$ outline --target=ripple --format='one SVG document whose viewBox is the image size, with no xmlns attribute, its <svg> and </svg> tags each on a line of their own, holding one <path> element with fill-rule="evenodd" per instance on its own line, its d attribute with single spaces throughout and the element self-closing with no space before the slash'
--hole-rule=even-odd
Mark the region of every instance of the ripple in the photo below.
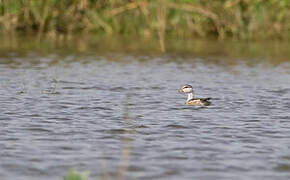
<svg viewBox="0 0 290 180">
<path fill-rule="evenodd" d="M 132 130 L 124 129 L 110 129 L 112 130 L 107 130 L 108 133 L 113 134 L 125 134 L 133 132 Z"/>
<path fill-rule="evenodd" d="M 85 83 L 81 82 L 65 81 L 63 80 L 59 80 L 55 81 L 51 81 L 54 82 L 66 84 L 74 84 L 81 85 L 85 85 Z"/>
<path fill-rule="evenodd" d="M 186 129 L 190 127 L 188 127 L 176 124 L 171 124 L 164 127 L 168 128 L 179 129 Z"/>
<path fill-rule="evenodd" d="M 38 127 L 28 127 L 30 128 L 25 128 L 25 130 L 37 132 L 53 132 L 49 129 Z"/>
<path fill-rule="evenodd" d="M 289 106 L 289 79 L 284 67 L 248 67 L 238 63 L 230 69 L 212 64 L 200 63 L 201 59 L 189 58 L 186 62 L 182 57 L 179 63 L 172 60 L 168 61 L 169 55 L 157 57 L 150 57 L 144 62 L 120 62 L 110 61 L 103 57 L 98 60 L 90 60 L 84 57 L 77 61 L 68 62 L 63 66 L 44 66 L 40 68 L 12 68 L 0 66 L 0 96 L 0 179 L 52 179 L 59 179 L 71 168 L 90 170 L 93 178 L 102 177 L 105 170 L 110 178 L 118 177 L 122 162 L 125 166 L 124 179 L 248 179 L 286 179 L 289 169 L 289 131 L 290 125 Z M 205 107 L 185 106 L 186 97 L 179 95 L 176 90 L 184 83 L 194 84 L 196 97 L 213 97 L 211 106 Z M 57 75 L 63 80 L 50 80 Z M 16 94 L 20 90 L 26 90 L 24 94 Z M 43 89 L 48 90 L 46 94 L 41 93 Z M 57 86 L 49 87 L 47 82 Z M 59 92 L 54 96 L 49 93 Z M 21 89 L 18 84 L 26 86 Z M 134 60 L 134 56 L 128 58 Z M 88 64 L 80 63 L 84 61 Z"/>
</svg>

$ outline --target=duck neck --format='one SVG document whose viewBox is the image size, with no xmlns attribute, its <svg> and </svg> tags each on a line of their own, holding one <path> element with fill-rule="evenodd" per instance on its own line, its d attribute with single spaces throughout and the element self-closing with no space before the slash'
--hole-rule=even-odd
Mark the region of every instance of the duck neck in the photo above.
<svg viewBox="0 0 290 180">
<path fill-rule="evenodd" d="M 188 93 L 188 96 L 187 101 L 191 100 L 191 98 L 192 100 L 194 95 L 193 92 L 189 92 L 191 93 Z"/>
</svg>

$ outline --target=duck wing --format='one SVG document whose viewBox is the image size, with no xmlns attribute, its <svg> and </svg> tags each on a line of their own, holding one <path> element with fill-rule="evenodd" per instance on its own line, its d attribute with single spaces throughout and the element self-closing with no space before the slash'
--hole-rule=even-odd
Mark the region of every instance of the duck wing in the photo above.
<svg viewBox="0 0 290 180">
<path fill-rule="evenodd" d="M 211 99 L 212 98 L 198 98 L 194 99 L 196 98 L 192 99 L 186 102 L 188 103 L 185 104 L 190 105 L 194 105 L 203 106 L 207 106 L 211 104 L 211 102 L 207 101 Z"/>
</svg>

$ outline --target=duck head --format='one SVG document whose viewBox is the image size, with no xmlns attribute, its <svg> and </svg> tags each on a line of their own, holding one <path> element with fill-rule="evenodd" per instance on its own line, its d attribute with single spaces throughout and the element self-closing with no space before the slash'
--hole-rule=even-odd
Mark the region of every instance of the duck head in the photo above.
<svg viewBox="0 0 290 180">
<path fill-rule="evenodd" d="M 182 86 L 182 88 L 178 91 L 181 93 L 192 93 L 193 91 L 193 89 L 191 85 L 186 85 Z"/>
</svg>

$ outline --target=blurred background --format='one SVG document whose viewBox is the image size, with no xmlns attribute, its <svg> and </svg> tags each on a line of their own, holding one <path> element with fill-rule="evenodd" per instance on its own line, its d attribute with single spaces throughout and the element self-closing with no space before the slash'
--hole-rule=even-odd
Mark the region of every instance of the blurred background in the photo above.
<svg viewBox="0 0 290 180">
<path fill-rule="evenodd" d="M 290 114 L 290 0 L 90 0 L 0 0 L 0 180 L 63 179 L 67 180 L 106 179 L 167 179 L 196 179 L 235 180 L 253 179 L 257 180 L 290 179 Z M 178 93 L 178 89 L 185 84 L 192 84 L 196 97 L 212 97 L 212 105 L 206 108 L 185 106 L 186 95 Z"/>
</svg>

